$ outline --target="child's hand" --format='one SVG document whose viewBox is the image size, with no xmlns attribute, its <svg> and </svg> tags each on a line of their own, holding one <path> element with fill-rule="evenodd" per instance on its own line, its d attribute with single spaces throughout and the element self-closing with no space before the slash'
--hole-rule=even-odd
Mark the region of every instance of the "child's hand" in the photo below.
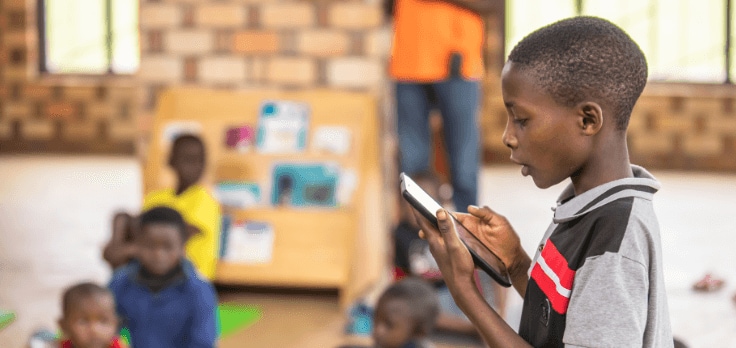
<svg viewBox="0 0 736 348">
<path fill-rule="evenodd" d="M 496 255 L 499 257 L 504 264 L 510 271 L 514 269 L 527 258 L 526 254 L 521 246 L 520 239 L 505 217 L 494 212 L 487 205 L 482 208 L 474 206 L 469 206 L 468 209 L 469 214 L 463 214 L 457 213 L 456 217 L 461 224 L 470 232 L 474 235 Z"/>
<path fill-rule="evenodd" d="M 474 286 L 474 271 L 475 267 L 470 253 L 458 236 L 455 222 L 443 208 L 436 213 L 439 227 L 439 229 L 436 228 L 418 212 L 414 212 L 421 229 L 420 236 L 428 241 L 431 253 L 435 259 L 445 281 L 449 288 L 458 287 Z"/>
</svg>

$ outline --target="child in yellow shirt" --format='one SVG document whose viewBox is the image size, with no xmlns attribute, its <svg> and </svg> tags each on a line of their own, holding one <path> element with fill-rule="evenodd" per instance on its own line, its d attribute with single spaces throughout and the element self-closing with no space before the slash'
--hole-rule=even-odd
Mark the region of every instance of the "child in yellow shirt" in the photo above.
<svg viewBox="0 0 736 348">
<path fill-rule="evenodd" d="M 201 275 L 210 280 L 214 279 L 217 257 L 218 257 L 221 213 L 219 204 L 206 188 L 198 183 L 202 176 L 205 167 L 206 153 L 204 144 L 200 138 L 194 135 L 186 134 L 178 136 L 174 141 L 169 159 L 169 164 L 176 174 L 177 184 L 175 188 L 163 189 L 149 193 L 144 199 L 143 210 L 147 210 L 156 206 L 167 206 L 177 210 L 188 224 L 192 233 L 186 244 L 186 256 L 194 265 Z M 128 215 L 118 215 L 115 219 L 113 230 L 113 238 L 105 249 L 104 257 L 113 267 L 117 267 L 125 263 L 135 256 L 135 250 L 130 239 L 125 237 L 125 230 L 131 229 L 133 219 Z"/>
</svg>

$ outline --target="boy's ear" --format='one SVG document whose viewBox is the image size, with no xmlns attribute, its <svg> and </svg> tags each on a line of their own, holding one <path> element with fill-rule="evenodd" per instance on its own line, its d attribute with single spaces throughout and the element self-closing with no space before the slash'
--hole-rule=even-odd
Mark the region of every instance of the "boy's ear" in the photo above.
<svg viewBox="0 0 736 348">
<path fill-rule="evenodd" d="M 577 109 L 579 113 L 578 125 L 582 130 L 584 135 L 588 135 L 589 136 L 597 134 L 602 128 L 604 122 L 602 109 L 598 103 L 588 101 L 578 104 Z"/>
</svg>

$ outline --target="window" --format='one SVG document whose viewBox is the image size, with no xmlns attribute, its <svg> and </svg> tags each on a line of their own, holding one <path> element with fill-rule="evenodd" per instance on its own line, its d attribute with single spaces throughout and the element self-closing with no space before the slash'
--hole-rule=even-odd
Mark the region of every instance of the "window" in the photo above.
<svg viewBox="0 0 736 348">
<path fill-rule="evenodd" d="M 139 62 L 138 21 L 138 0 L 39 0 L 40 71 L 58 74 L 130 74 L 137 71 Z"/>
<path fill-rule="evenodd" d="M 683 0 L 530 0 L 508 0 L 507 5 L 507 23 L 506 54 L 525 35 L 540 27 L 564 18 L 580 14 L 601 17 L 607 19 L 623 28 L 639 45 L 648 60 L 650 81 L 701 82 L 730 82 L 736 75 L 731 52 L 727 52 L 730 43 L 725 34 L 732 29 L 727 24 L 727 13 L 731 8 L 731 0 L 711 1 Z"/>
</svg>

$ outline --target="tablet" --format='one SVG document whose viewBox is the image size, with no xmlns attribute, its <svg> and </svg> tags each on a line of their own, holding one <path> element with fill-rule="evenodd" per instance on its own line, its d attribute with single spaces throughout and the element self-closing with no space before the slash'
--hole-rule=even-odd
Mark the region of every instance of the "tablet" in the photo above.
<svg viewBox="0 0 736 348">
<path fill-rule="evenodd" d="M 459 222 L 451 213 L 450 215 L 455 220 L 457 227 L 458 237 L 468 249 L 476 266 L 480 268 L 488 274 L 497 282 L 505 287 L 510 287 L 511 284 L 506 267 L 501 260 Z M 405 173 L 400 173 L 400 183 L 402 196 L 419 212 L 436 227 L 438 226 L 437 221 L 436 212 L 443 207 L 438 203 Z"/>
</svg>

